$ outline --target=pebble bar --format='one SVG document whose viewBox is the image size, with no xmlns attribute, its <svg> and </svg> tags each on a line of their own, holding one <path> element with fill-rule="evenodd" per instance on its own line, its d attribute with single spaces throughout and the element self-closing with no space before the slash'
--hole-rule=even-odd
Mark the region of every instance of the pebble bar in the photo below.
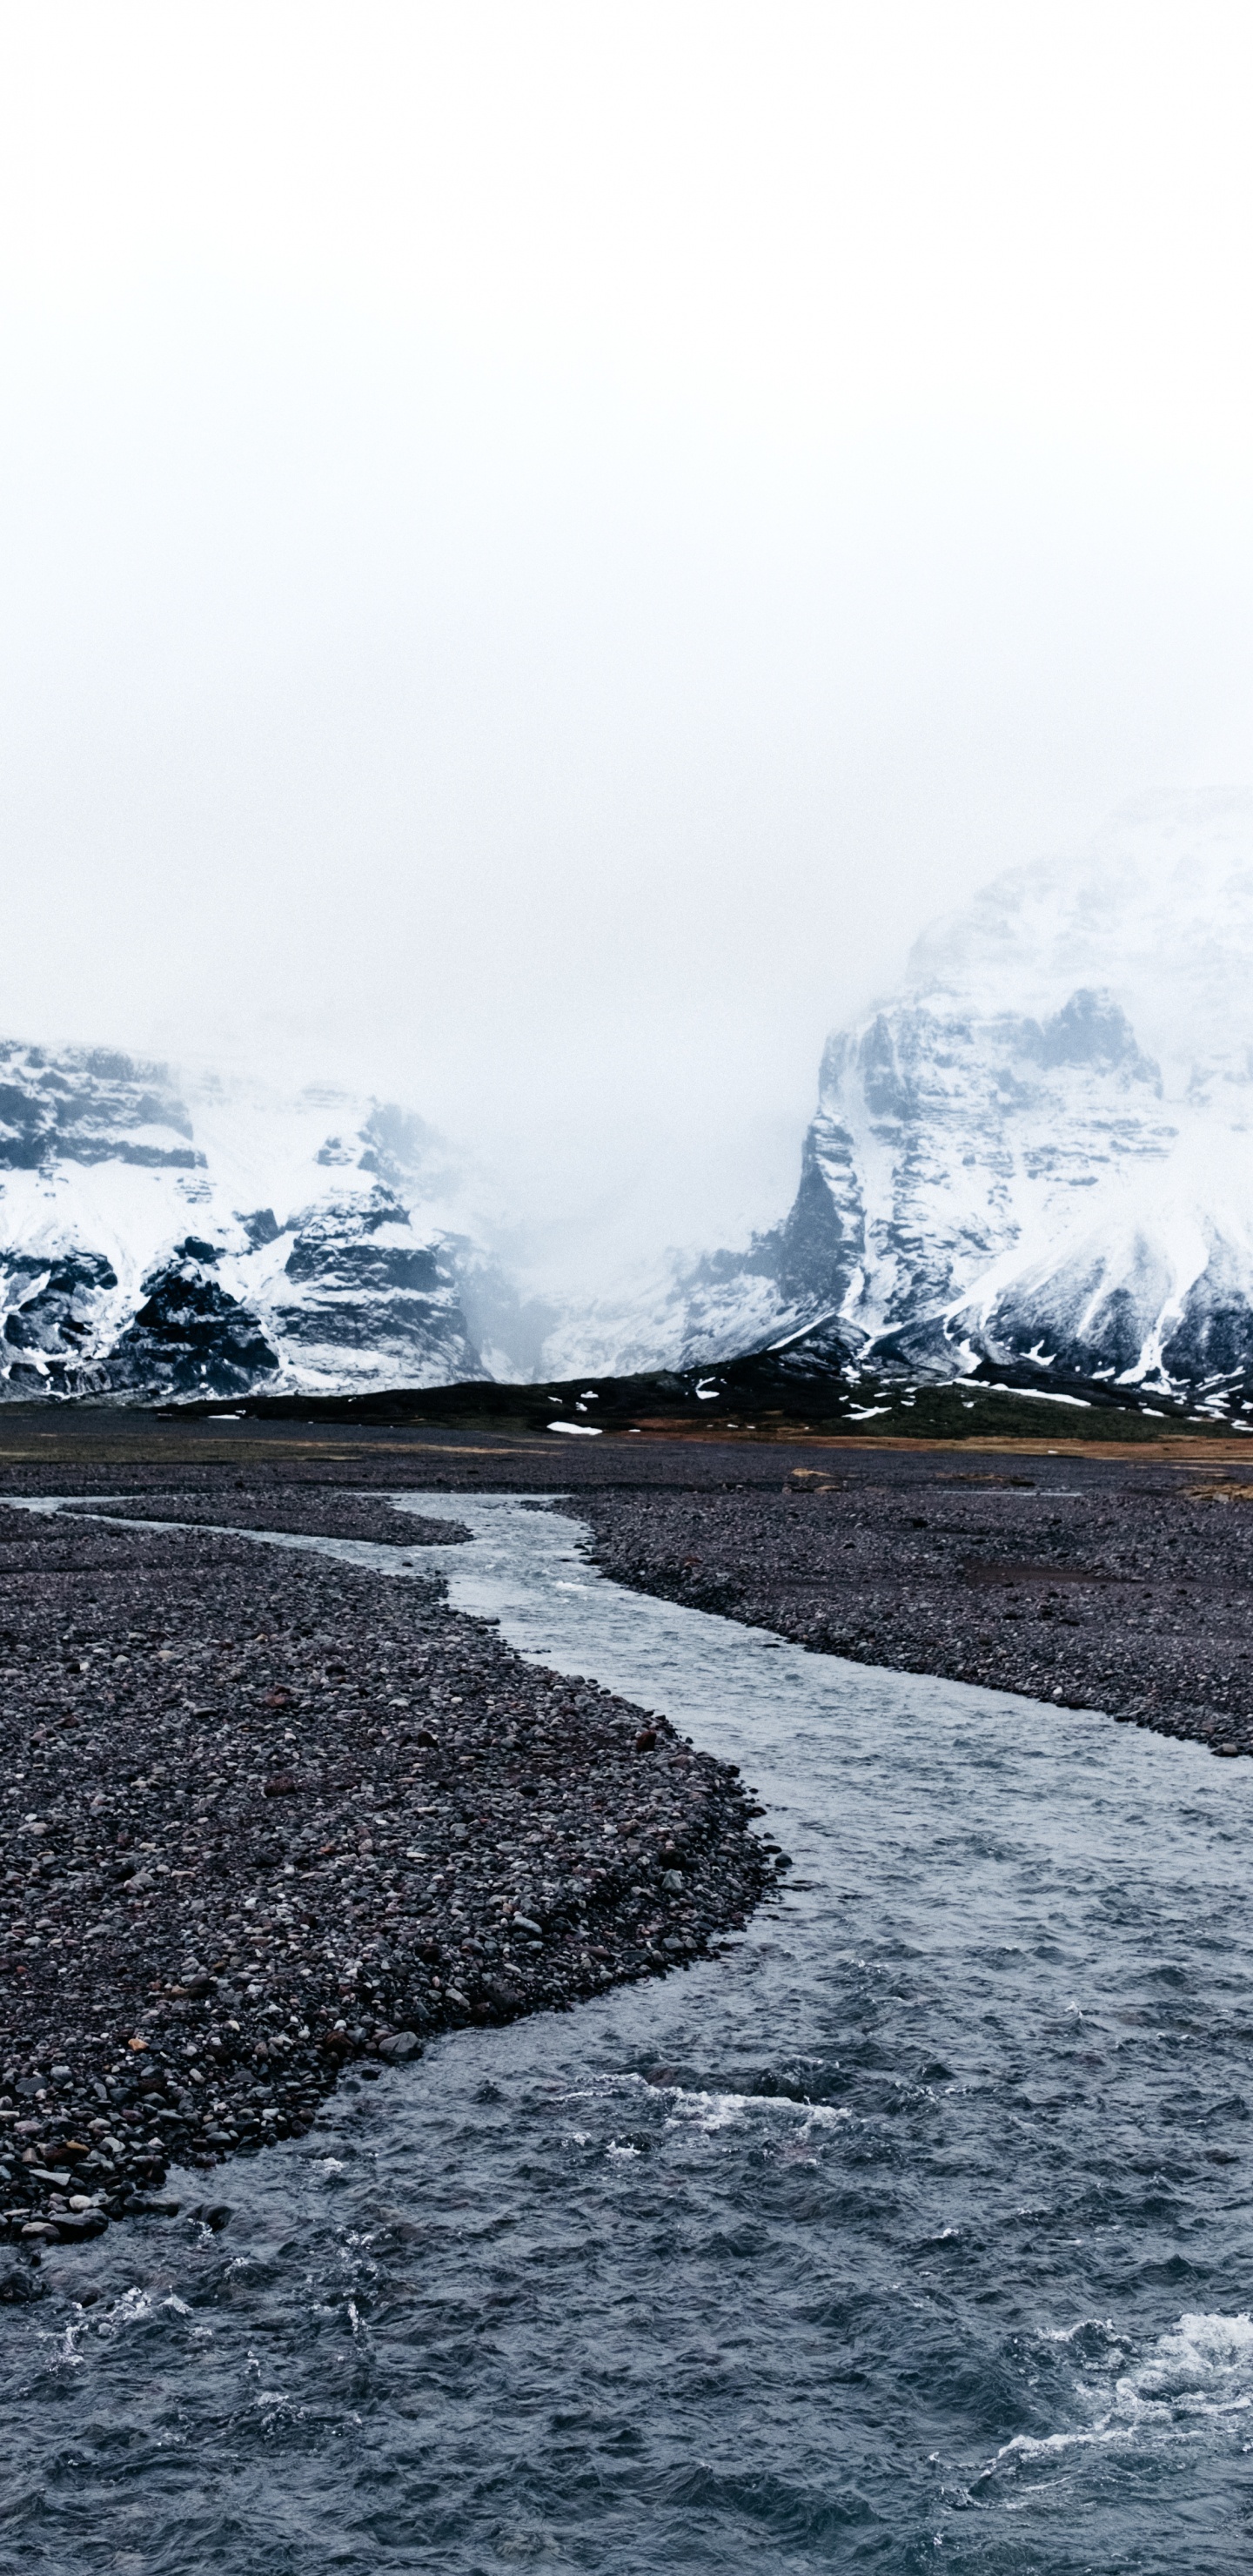
<svg viewBox="0 0 1253 2576">
<path fill-rule="evenodd" d="M 3 1762 L 0 1934 L 4 2003 L 0 2056 L 0 2228 L 11 2241 L 80 2240 L 129 2212 L 159 2206 L 172 2163 L 206 2176 L 225 2158 L 304 2131 L 348 2058 L 369 2074 L 416 2057 L 431 2033 L 557 2007 L 697 1958 L 715 1935 L 737 1928 L 786 1864 L 750 1832 L 755 1807 L 732 1769 L 690 1749 L 661 1718 L 520 1661 L 486 1624 L 451 1613 L 436 1586 L 201 1531 L 0 1510 L 0 1746 Z M 239 1522 L 380 1539 L 420 1556 L 421 1539 L 458 1533 L 395 1514 L 384 1500 L 268 1491 L 262 1504 L 231 1496 Z M 154 1518 L 208 1516 L 205 1501 L 166 1492 L 130 1506 Z"/>
</svg>

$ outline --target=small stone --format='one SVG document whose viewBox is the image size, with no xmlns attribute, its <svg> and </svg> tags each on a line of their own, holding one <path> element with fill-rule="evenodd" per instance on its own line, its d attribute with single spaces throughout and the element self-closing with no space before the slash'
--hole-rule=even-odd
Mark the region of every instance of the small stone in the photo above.
<svg viewBox="0 0 1253 2576">
<path fill-rule="evenodd" d="M 104 2232 L 109 2224 L 105 2211 L 92 2209 L 81 2213 L 67 2212 L 57 2217 L 56 2233 L 60 2241 L 66 2243 L 85 2242 Z"/>
<path fill-rule="evenodd" d="M 661 1883 L 663 1890 L 671 1894 L 683 1894 L 685 1882 L 682 1872 L 672 1867 L 663 1873 Z"/>
<path fill-rule="evenodd" d="M 411 2030 L 402 2030 L 392 2034 L 380 2043 L 380 2054 L 389 2062 L 395 2064 L 406 2062 L 422 2053 L 422 2044 L 417 2034 Z"/>
<path fill-rule="evenodd" d="M 10 2304 L 29 2303 L 45 2295 L 44 2287 L 30 2270 L 20 2265 L 10 2265 L 0 2268 L 0 2302 Z"/>
</svg>

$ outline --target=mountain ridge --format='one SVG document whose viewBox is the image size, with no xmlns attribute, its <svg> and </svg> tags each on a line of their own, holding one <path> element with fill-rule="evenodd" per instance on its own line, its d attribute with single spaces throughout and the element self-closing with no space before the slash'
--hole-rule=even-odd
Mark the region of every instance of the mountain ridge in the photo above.
<svg viewBox="0 0 1253 2576">
<path fill-rule="evenodd" d="M 793 1208 L 743 1259 L 715 1257 L 726 1302 L 741 1288 L 745 1313 L 770 1305 L 760 1345 L 825 1325 L 847 1341 L 853 1365 L 893 1366 L 932 1379 L 999 1365 L 1154 1390 L 1218 1407 L 1243 1404 L 1253 1378 L 1253 799 L 1231 795 L 1130 811 L 1079 860 L 1041 861 L 1007 873 L 922 933 L 898 992 L 827 1042 Z"/>
<path fill-rule="evenodd" d="M 144 1398 L 237 1393 L 266 1382 L 277 1391 L 388 1383 L 434 1384 L 485 1373 L 463 1302 L 461 1238 L 441 1214 L 438 1142 L 419 1120 L 393 1106 L 314 1086 L 295 1098 L 211 1077 L 178 1085 L 167 1067 L 103 1048 L 48 1048 L 0 1042 L 0 1393 L 10 1398 L 44 1395 Z"/>
<path fill-rule="evenodd" d="M 105 1049 L 0 1044 L 0 1396 L 213 1397 L 266 1386 L 277 1395 L 500 1380 L 630 1379 L 789 1350 L 792 1365 L 868 1384 L 874 1373 L 922 1383 L 1002 1372 L 1007 1382 L 1091 1383 L 1237 1417 L 1253 1410 L 1253 799 L 1232 793 L 1129 809 L 1080 857 L 1038 860 L 1006 872 L 923 930 L 897 989 L 827 1041 L 791 1209 L 746 1246 L 657 1265 L 589 1300 L 537 1294 L 491 1247 L 500 1240 L 438 1137 L 410 1110 L 316 1084 L 293 1096 L 210 1074 L 188 1076 Z"/>
</svg>

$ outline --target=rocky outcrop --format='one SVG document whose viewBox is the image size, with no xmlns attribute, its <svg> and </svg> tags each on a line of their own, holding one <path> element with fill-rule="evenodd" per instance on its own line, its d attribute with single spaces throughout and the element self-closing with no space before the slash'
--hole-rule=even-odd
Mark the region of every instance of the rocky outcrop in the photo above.
<svg viewBox="0 0 1253 2576">
<path fill-rule="evenodd" d="M 785 1295 L 838 1313 L 860 1341 L 894 1348 L 917 1364 L 954 1362 L 963 1343 L 1016 1349 L 1029 1319 L 1033 1343 L 1092 1317 L 1092 1350 L 1112 1359 L 1111 1315 L 1095 1316 L 1118 1283 L 1101 1284 L 1099 1255 L 1087 1245 L 1071 1254 L 1071 1277 L 1061 1280 L 1056 1257 L 1059 1237 L 1086 1225 L 1094 1195 L 1105 1212 L 1110 1195 L 1169 1160 L 1178 1131 L 1162 1104 L 1159 1068 L 1141 1051 L 1127 1016 L 1111 995 L 1082 988 L 1045 1019 L 999 1009 L 981 1014 L 941 996 L 912 999 L 876 1014 L 865 1030 L 832 1042 L 824 1059 L 819 1110 L 807 1140 L 800 1192 L 777 1241 L 778 1276 Z M 1020 1256 L 1034 1233 L 1035 1264 L 1054 1284 L 1027 1281 Z M 1129 1350 L 1126 1313 L 1118 1326 L 1122 1367 L 1134 1364 L 1142 1343 Z M 995 1271 L 1007 1253 L 1018 1255 L 1014 1276 L 998 1282 Z"/>
<path fill-rule="evenodd" d="M 391 1191 L 377 1183 L 365 1200 L 334 1200 L 304 1211 L 292 1221 L 293 1240 L 282 1272 L 287 1294 L 277 1293 L 269 1312 L 285 1349 L 327 1374 L 343 1369 L 350 1352 L 395 1383 L 411 1382 L 415 1366 L 439 1371 L 422 1382 L 449 1382 L 484 1373 L 469 1339 L 454 1268 L 433 1244 L 416 1241 L 406 1209 Z"/>
<path fill-rule="evenodd" d="M 72 1249 L 47 1261 L 34 1254 L 10 1253 L 4 1265 L 2 1293 L 5 1301 L 4 1376 L 13 1392 L 67 1392 L 119 1282 L 107 1257 Z"/>
<path fill-rule="evenodd" d="M 91 1395 L 150 1400 L 271 1390 L 438 1384 L 486 1373 L 464 1314 L 459 1269 L 467 1250 L 432 1204 L 450 1180 L 438 1139 L 410 1112 L 328 1090 L 292 1098 L 210 1079 L 179 1087 L 166 1069 L 101 1051 L 8 1046 L 0 1049 L 0 1394 L 12 1397 Z"/>
<path fill-rule="evenodd" d="M 280 1364 L 257 1319 L 240 1300 L 229 1295 L 214 1274 L 219 1256 L 210 1244 L 192 1239 L 179 1247 L 173 1260 L 144 1281 L 145 1300 L 97 1372 L 102 1390 L 153 1396 L 241 1394 L 275 1378 Z"/>
<path fill-rule="evenodd" d="M 205 1159 L 195 1148 L 188 1111 L 173 1089 L 166 1068 L 101 1049 L 52 1050 L 0 1040 L 0 1171 L 38 1171 L 61 1159 L 83 1166 L 112 1161 L 143 1168 L 191 1172 Z"/>
</svg>

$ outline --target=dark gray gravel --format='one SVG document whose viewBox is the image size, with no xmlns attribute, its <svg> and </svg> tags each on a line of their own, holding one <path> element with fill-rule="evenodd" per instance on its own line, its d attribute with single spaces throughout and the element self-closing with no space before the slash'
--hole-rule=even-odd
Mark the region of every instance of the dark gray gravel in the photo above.
<svg viewBox="0 0 1253 2576">
<path fill-rule="evenodd" d="M 394 1509 L 387 1499 L 366 1494 L 307 1492 L 292 1488 L 254 1494 L 239 1491 L 160 1493 L 119 1501 L 92 1501 L 90 1516 L 197 1526 L 279 1531 L 297 1535 L 335 1535 L 411 1551 L 423 1545 L 441 1545 L 466 1537 L 463 1525 L 452 1519 L 421 1519 Z"/>
<path fill-rule="evenodd" d="M 347 2057 L 378 2066 L 415 2054 L 429 2031 L 554 2007 L 694 1958 L 720 1930 L 740 1925 L 773 1873 L 747 1826 L 753 1809 L 735 1774 L 605 1691 L 548 1677 L 505 1649 L 489 1626 L 450 1613 L 437 1587 L 203 1532 L 34 1517 L 0 1506 L 0 1734 L 5 1788 L 0 1835 L 0 1933 L 5 1965 L 0 2057 L 0 2232 L 32 2249 L 43 2232 L 73 2242 L 160 2193 L 172 2161 L 210 2172 L 222 2158 L 304 2130 Z M 295 1491 L 265 1496 L 268 1525 L 374 1537 L 395 1518 L 384 1501 Z M 188 1497 L 167 1493 L 135 1507 L 189 1517 Z M 422 1529 L 406 1517 L 403 1544 L 413 1550 Z"/>
</svg>

